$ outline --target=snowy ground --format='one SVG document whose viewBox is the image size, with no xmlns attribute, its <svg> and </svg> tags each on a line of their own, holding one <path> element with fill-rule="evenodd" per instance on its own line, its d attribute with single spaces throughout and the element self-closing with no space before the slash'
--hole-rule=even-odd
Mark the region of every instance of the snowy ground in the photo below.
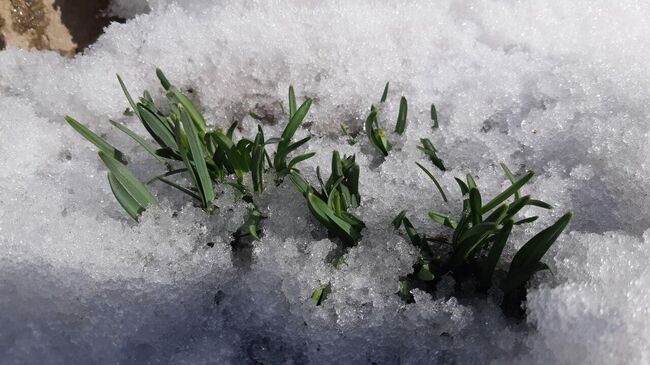
<svg viewBox="0 0 650 365">
<path fill-rule="evenodd" d="M 294 1 L 274 2 L 188 1 L 179 6 L 152 0 L 150 12 L 122 24 L 113 24 L 91 50 L 69 61 L 53 53 L 9 49 L 0 53 L 0 364 L 170 363 L 174 364 L 441 363 L 649 364 L 650 358 L 650 198 L 646 189 L 650 176 L 650 87 L 650 14 L 648 1 L 366 1 Z M 266 130 L 277 136 L 286 120 L 281 108 L 291 82 L 301 98 L 315 97 L 308 128 L 298 133 L 316 135 L 306 149 L 320 153 L 303 165 L 309 173 L 318 165 L 327 166 L 332 148 L 356 155 L 361 167 L 362 216 L 368 225 L 363 241 L 348 254 L 347 265 L 335 271 L 324 260 L 332 246 L 290 183 L 268 189 L 259 199 L 266 215 L 265 235 L 247 259 L 231 253 L 229 235 L 240 224 L 246 209 L 227 192 L 220 198 L 221 214 L 209 217 L 166 187 L 153 188 L 163 208 L 148 211 L 139 224 L 132 224 L 111 196 L 104 169 L 93 148 L 66 125 L 61 116 L 69 113 L 104 134 L 131 156 L 134 171 L 144 179 L 161 170 L 155 162 L 109 125 L 109 117 L 139 128 L 135 119 L 122 116 L 127 104 L 113 75 L 119 71 L 134 95 L 150 89 L 156 98 L 163 96 L 153 71 L 157 65 L 180 87 L 191 88 L 212 125 L 224 126 L 243 117 L 243 133 L 252 133 L 257 123 L 245 114 L 265 105 L 280 121 Z M 399 210 L 408 209 L 417 227 L 436 232 L 424 213 L 430 209 L 457 211 L 461 200 L 452 177 L 472 171 L 488 197 L 507 184 L 496 162 L 504 161 L 517 170 L 534 169 L 538 175 L 525 191 L 554 204 L 556 210 L 513 238 L 518 245 L 569 209 L 575 213 L 572 224 L 545 259 L 555 274 L 539 275 L 529 293 L 527 320 L 521 324 L 505 318 L 493 299 L 460 299 L 416 293 L 416 304 L 406 305 L 395 295 L 398 277 L 409 272 L 416 252 L 388 223 Z M 392 89 L 384 116 L 393 124 L 401 94 L 409 99 L 410 126 L 382 165 L 366 141 L 349 147 L 338 131 L 340 122 L 359 127 L 388 79 Z M 440 179 L 452 198 L 446 206 L 413 162 L 424 157 L 414 146 L 424 135 L 432 139 L 449 169 Z M 313 306 L 308 296 L 321 282 L 332 281 L 333 292 L 321 307 Z M 118 1 L 113 9 L 124 16 L 144 9 L 141 2 Z M 428 107 L 432 101 L 438 106 L 441 127 L 435 133 L 429 128 Z"/>
</svg>

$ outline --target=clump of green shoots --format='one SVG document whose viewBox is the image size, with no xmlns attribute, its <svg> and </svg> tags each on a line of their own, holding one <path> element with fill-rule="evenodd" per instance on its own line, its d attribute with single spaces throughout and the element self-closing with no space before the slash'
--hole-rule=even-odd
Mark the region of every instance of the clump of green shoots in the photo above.
<svg viewBox="0 0 650 365">
<path fill-rule="evenodd" d="M 234 188 L 250 208 L 245 221 L 233 235 L 236 243 L 248 236 L 257 239 L 261 233 L 260 224 L 263 218 L 254 201 L 255 194 L 265 190 L 265 175 L 272 169 L 275 173 L 275 183 L 280 184 L 287 175 L 307 202 L 310 212 L 339 245 L 338 255 L 331 262 L 337 268 L 345 261 L 342 252 L 360 242 L 365 223 L 350 211 L 361 204 L 359 189 L 359 168 L 354 155 L 341 157 L 338 151 L 332 152 L 331 173 L 327 181 L 321 177 L 320 168 L 316 169 L 317 187 L 311 185 L 295 166 L 314 156 L 313 152 L 290 157 L 310 139 L 310 135 L 295 142 L 294 137 L 310 109 L 313 100 L 307 99 L 298 107 L 293 87 L 289 87 L 289 120 L 280 137 L 267 139 L 260 124 L 254 139 L 242 138 L 235 142 L 233 135 L 238 123 L 234 121 L 225 132 L 221 129 L 209 130 L 203 116 L 189 98 L 169 82 L 159 68 L 156 73 L 166 94 L 167 112 L 157 106 L 146 90 L 136 103 L 118 75 L 118 80 L 131 108 L 129 114 L 137 117 L 150 135 L 147 140 L 120 123 L 110 121 L 112 125 L 130 137 L 165 167 L 167 171 L 152 178 L 144 185 L 127 167 L 128 159 L 125 154 L 70 116 L 64 117 L 70 126 L 99 149 L 99 156 L 108 169 L 108 181 L 115 198 L 129 216 L 136 220 L 149 207 L 159 204 L 145 186 L 157 181 L 164 183 L 191 197 L 209 214 L 217 211 L 215 185 L 221 184 Z M 516 217 L 526 205 L 551 210 L 550 204 L 520 194 L 520 190 L 533 176 L 532 171 L 517 179 L 505 165 L 501 165 L 511 185 L 495 197 L 484 203 L 474 177 L 468 174 L 464 180 L 456 179 L 463 198 L 462 214 L 457 218 L 438 212 L 429 212 L 430 219 L 452 230 L 450 235 L 430 237 L 418 232 L 402 210 L 392 223 L 396 229 L 404 228 L 412 244 L 419 248 L 420 254 L 413 273 L 401 279 L 400 295 L 408 302 L 413 300 L 409 290 L 414 287 L 433 292 L 443 276 L 452 275 L 458 284 L 471 279 L 476 280 L 478 290 L 485 292 L 494 285 L 493 279 L 506 244 L 513 228 L 536 220 L 538 216 Z M 517 251 L 499 285 L 504 293 L 502 308 L 509 315 L 521 315 L 526 285 L 536 271 L 549 269 L 541 260 L 570 221 L 572 213 L 567 213 L 554 223 L 534 236 Z M 386 157 L 392 147 L 383 128 L 379 124 L 378 109 L 373 105 L 364 125 L 371 144 Z M 440 171 L 446 171 L 445 167 L 430 139 L 422 138 L 418 147 Z M 402 96 L 395 131 L 400 136 L 405 131 L 407 123 L 407 100 Z M 332 289 L 328 282 L 314 291 L 310 298 L 319 306 Z M 448 197 L 434 175 L 421 164 L 415 163 L 429 176 L 446 203 Z M 431 104 L 431 118 L 434 130 L 439 127 L 436 106 Z M 184 175 L 192 184 L 188 186 L 173 178 Z M 277 144 L 273 158 L 269 154 L 266 145 Z M 380 103 L 386 102 L 389 86 L 387 82 Z M 341 126 L 351 145 L 357 141 Z"/>
<path fill-rule="evenodd" d="M 356 163 L 354 155 L 341 158 L 338 151 L 333 151 L 332 157 L 331 176 L 324 182 L 321 176 L 319 167 L 317 170 L 317 178 L 320 186 L 317 188 L 311 185 L 296 171 L 292 171 L 290 177 L 295 186 L 306 199 L 311 213 L 321 224 L 327 228 L 330 236 L 338 238 L 345 247 L 352 247 L 362 238 L 361 232 L 365 225 L 363 221 L 347 210 L 358 207 L 360 203 L 359 184 L 359 167 Z"/>
<path fill-rule="evenodd" d="M 338 238 L 343 249 L 355 246 L 362 236 L 361 232 L 365 227 L 365 223 L 347 210 L 360 206 L 361 201 L 359 190 L 359 176 L 360 170 L 354 155 L 341 158 L 338 151 L 333 151 L 332 156 L 330 177 L 325 181 L 321 178 L 320 168 L 315 169 L 320 188 L 313 187 L 296 171 L 292 171 L 290 177 L 296 187 L 306 199 L 311 213 L 328 231 L 330 238 Z M 320 305 L 331 291 L 331 284 L 327 283 L 322 285 L 313 292 L 311 298 L 316 305 Z M 334 267 L 338 268 L 344 261 L 344 256 L 337 256 L 331 262 Z"/>
<path fill-rule="evenodd" d="M 118 81 L 132 109 L 157 147 L 122 124 L 111 121 L 112 125 L 130 137 L 167 168 L 167 172 L 152 178 L 148 182 L 160 181 L 195 199 L 207 213 L 217 210 L 214 202 L 216 195 L 214 184 L 224 183 L 235 188 L 244 201 L 252 205 L 245 223 L 234 235 L 236 240 L 246 236 L 259 237 L 262 216 L 254 204 L 249 185 L 254 193 L 264 191 L 264 177 L 267 170 L 274 169 L 279 180 L 291 172 L 298 163 L 312 157 L 313 153 L 304 154 L 287 161 L 289 155 L 308 141 L 310 136 L 292 144 L 291 139 L 303 121 L 311 105 L 311 98 L 307 100 L 297 109 L 293 88 L 289 89 L 290 119 L 280 138 L 266 140 L 262 127 L 258 125 L 258 132 L 253 140 L 244 138 L 234 142 L 233 134 L 238 122 L 233 123 L 225 133 L 222 129 L 208 130 L 204 117 L 190 99 L 169 82 L 161 70 L 157 69 L 156 73 L 165 91 L 170 112 L 164 113 L 155 104 L 150 94 L 146 90 L 138 102 L 134 101 L 118 74 Z M 135 221 L 148 206 L 157 204 L 156 200 L 126 167 L 128 161 L 123 153 L 70 116 L 65 116 L 66 120 L 76 131 L 99 148 L 100 157 L 109 169 L 108 177 L 111 188 L 118 202 Z M 182 174 L 190 178 L 192 186 L 183 186 L 180 182 L 171 180 L 171 176 Z M 266 145 L 278 143 L 273 161 L 266 150 Z M 250 185 L 246 183 L 246 176 L 250 176 Z"/>
<path fill-rule="evenodd" d="M 429 291 L 435 291 L 436 284 L 445 274 L 451 274 L 458 284 L 469 279 L 475 279 L 478 284 L 478 289 L 485 292 L 493 285 L 493 277 L 505 246 L 514 227 L 535 221 L 537 216 L 518 218 L 517 213 L 526 206 L 533 206 L 544 209 L 553 209 L 550 205 L 542 201 L 533 199 L 529 195 L 521 196 L 519 191 L 533 176 L 533 172 L 529 172 L 517 180 L 504 164 L 501 165 L 512 185 L 490 200 L 484 203 L 474 178 L 468 173 L 466 180 L 456 179 L 463 197 L 463 211 L 458 219 L 438 212 L 428 212 L 429 217 L 435 222 L 443 225 L 452 230 L 450 239 L 443 236 L 430 238 L 417 232 L 403 211 L 393 221 L 395 228 L 403 227 L 412 243 L 420 249 L 421 255 L 414 268 L 414 273 L 403 279 L 400 294 L 407 301 L 412 300 L 409 293 L 410 287 L 417 287 Z M 540 261 L 570 221 L 572 214 L 568 212 L 552 225 L 538 233 L 522 246 L 514 256 L 501 287 L 504 293 L 502 308 L 506 314 L 517 316 L 523 315 L 521 304 L 525 299 L 525 288 L 527 283 L 535 273 L 549 268 Z M 512 202 L 506 202 L 512 197 Z"/>
<path fill-rule="evenodd" d="M 370 142 L 383 157 L 387 157 L 392 147 L 392 145 L 388 139 L 386 130 L 380 126 L 378 115 L 378 109 L 372 104 L 370 113 L 367 118 L 365 124 L 366 133 Z M 400 105 L 396 124 L 394 132 L 400 135 L 404 133 L 407 123 L 407 117 L 408 107 L 407 100 L 403 95 L 400 100 Z M 384 103 L 387 99 L 389 87 L 389 83 L 387 81 L 380 102 L 380 103 Z"/>
</svg>

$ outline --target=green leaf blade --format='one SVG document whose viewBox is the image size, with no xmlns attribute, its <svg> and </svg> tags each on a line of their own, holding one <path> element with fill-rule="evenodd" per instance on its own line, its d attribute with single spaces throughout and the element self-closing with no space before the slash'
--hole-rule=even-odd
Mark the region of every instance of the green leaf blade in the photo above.
<svg viewBox="0 0 650 365">
<path fill-rule="evenodd" d="M 108 155 L 120 162 L 124 164 L 128 164 L 127 163 L 125 156 L 122 152 L 113 146 L 93 132 L 84 125 L 73 118 L 66 115 L 64 118 L 69 125 L 81 135 L 86 139 L 92 143 L 107 155 Z"/>
<path fill-rule="evenodd" d="M 525 175 L 514 183 L 509 187 L 501 193 L 484 205 L 481 212 L 485 213 L 489 211 L 497 206 L 514 194 L 534 176 L 534 172 L 530 171 Z"/>
<path fill-rule="evenodd" d="M 111 124 L 131 138 L 140 145 L 155 158 L 162 163 L 166 163 L 165 159 L 159 155 L 157 153 L 155 148 L 145 140 L 130 129 L 123 125 L 112 120 L 108 120 Z"/>
<path fill-rule="evenodd" d="M 157 205 L 157 201 L 149 192 L 143 184 L 120 162 L 109 155 L 102 151 L 98 152 L 100 158 L 104 163 L 115 178 L 123 187 L 126 192 L 141 206 L 146 209 L 149 205 Z"/>
<path fill-rule="evenodd" d="M 202 145 L 198 132 L 195 127 L 187 110 L 181 105 L 179 105 L 180 117 L 184 129 L 186 133 L 194 166 L 196 170 L 197 176 L 200 183 L 200 188 L 206 209 L 207 208 L 212 205 L 215 195 L 212 184 L 212 181 L 208 172 Z"/>
<path fill-rule="evenodd" d="M 403 134 L 406 128 L 408 107 L 407 100 L 404 96 L 401 97 L 397 121 L 395 129 L 395 132 L 401 135 Z"/>
</svg>

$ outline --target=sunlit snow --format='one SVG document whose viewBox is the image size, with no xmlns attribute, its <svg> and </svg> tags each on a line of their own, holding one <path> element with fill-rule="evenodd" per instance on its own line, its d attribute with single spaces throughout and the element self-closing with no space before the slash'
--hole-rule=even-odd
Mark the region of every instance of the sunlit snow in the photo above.
<svg viewBox="0 0 650 365">
<path fill-rule="evenodd" d="M 112 24 L 93 47 L 71 60 L 54 53 L 10 49 L 0 52 L 0 364 L 367 364 L 461 364 L 510 363 L 533 364 L 650 364 L 650 142 L 650 4 L 646 1 L 275 1 L 151 1 L 148 13 L 146 3 L 115 0 L 113 12 L 135 16 L 125 24 Z M 268 188 L 258 199 L 265 216 L 263 237 L 248 252 L 231 251 L 231 234 L 242 222 L 247 209 L 227 188 L 217 201 L 222 211 L 210 217 L 167 186 L 152 185 L 162 207 L 148 210 L 139 223 L 131 222 L 115 201 L 94 148 L 63 122 L 68 113 L 116 143 L 131 159 L 130 167 L 145 180 L 164 169 L 107 121 L 114 118 L 143 133 L 137 119 L 122 115 L 128 105 L 114 75 L 119 72 L 135 96 L 148 89 L 157 100 L 164 96 L 153 71 L 159 66 L 184 91 L 189 88 L 212 126 L 226 127 L 234 120 L 242 121 L 237 136 L 251 136 L 259 123 L 247 114 L 255 110 L 274 115 L 278 123 L 264 126 L 268 136 L 278 136 L 286 122 L 286 89 L 293 83 L 300 101 L 313 96 L 314 103 L 299 136 L 315 135 L 305 149 L 319 154 L 301 165 L 306 174 L 313 174 L 317 165 L 328 171 L 332 149 L 356 156 L 361 168 L 362 206 L 357 212 L 368 225 L 361 243 L 349 251 L 345 264 L 337 270 L 326 262 L 333 245 L 290 182 Z M 418 229 L 432 233 L 444 231 L 425 216 L 429 210 L 458 212 L 461 198 L 453 178 L 472 171 L 485 197 L 494 195 L 508 185 L 497 162 L 504 161 L 518 174 L 530 169 L 538 174 L 524 191 L 553 204 L 555 209 L 511 237 L 516 247 L 570 209 L 575 215 L 570 227 L 544 259 L 554 272 L 537 275 L 529 290 L 526 321 L 518 322 L 501 315 L 497 292 L 488 297 L 449 295 L 453 282 L 445 282 L 435 296 L 416 290 L 416 303 L 407 305 L 396 295 L 399 277 L 409 273 L 418 253 L 389 223 L 404 208 Z M 402 94 L 409 99 L 409 125 L 403 137 L 392 136 L 395 147 L 383 163 L 361 133 L 358 145 L 349 145 L 339 131 L 341 122 L 359 131 L 372 103 L 377 103 L 386 81 L 392 82 L 388 101 L 381 111 L 384 124 L 393 126 Z M 436 173 L 451 198 L 447 206 L 414 162 L 426 159 L 416 147 L 422 137 L 431 138 L 449 171 Z M 317 307 L 308 297 L 321 283 L 332 283 L 332 294 Z M 433 101 L 439 110 L 440 129 L 430 129 L 429 107 Z"/>
</svg>

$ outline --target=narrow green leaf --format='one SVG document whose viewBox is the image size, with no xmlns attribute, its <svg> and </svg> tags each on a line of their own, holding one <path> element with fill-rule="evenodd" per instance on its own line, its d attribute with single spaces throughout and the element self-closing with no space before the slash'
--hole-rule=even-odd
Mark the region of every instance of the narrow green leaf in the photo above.
<svg viewBox="0 0 650 365">
<path fill-rule="evenodd" d="M 477 185 L 474 178 L 471 174 L 467 173 L 469 174 L 466 175 L 467 185 L 469 189 L 476 188 L 477 190 Z"/>
<path fill-rule="evenodd" d="M 512 203 L 508 209 L 507 215 L 511 217 L 513 216 L 520 211 L 523 207 L 527 205 L 531 199 L 529 195 L 526 195 L 526 196 L 518 198 Z"/>
<path fill-rule="evenodd" d="M 281 136 L 282 140 L 280 143 L 288 146 L 292 138 L 300 125 L 303 121 L 307 114 L 312 104 L 312 99 L 308 98 L 298 109 L 291 117 Z"/>
<path fill-rule="evenodd" d="M 238 125 L 238 121 L 234 121 L 230 126 L 227 131 L 226 136 L 232 140 L 232 139 L 234 132 Z"/>
<path fill-rule="evenodd" d="M 510 197 L 524 185 L 533 177 L 534 173 L 531 171 L 525 175 L 514 183 L 509 187 L 486 204 L 482 207 L 482 212 L 485 213 L 489 211 Z"/>
<path fill-rule="evenodd" d="M 386 101 L 388 95 L 389 87 L 389 82 L 386 82 L 382 95 L 380 102 L 382 103 Z"/>
<path fill-rule="evenodd" d="M 290 145 L 286 148 L 286 152 L 285 155 L 294 151 L 303 145 L 311 139 L 311 136 L 308 136 Z"/>
<path fill-rule="evenodd" d="M 128 193 L 124 187 L 114 176 L 111 172 L 107 172 L 110 187 L 115 197 L 118 202 L 122 207 L 129 215 L 133 219 L 137 221 L 139 216 L 145 209 Z"/>
<path fill-rule="evenodd" d="M 163 147 L 169 148 L 175 152 L 178 150 L 178 146 L 173 134 L 161 119 L 150 110 L 142 104 L 138 104 L 137 109 L 142 123 L 154 139 Z"/>
<path fill-rule="evenodd" d="M 197 191 L 200 191 L 200 182 L 197 174 L 194 167 L 189 158 L 188 153 L 185 146 L 183 146 L 181 138 L 182 136 L 181 123 L 176 119 L 174 119 L 174 133 L 177 143 L 179 147 L 179 152 L 184 163 L 189 173 L 191 179 Z M 205 199 L 201 197 L 201 201 L 204 207 L 206 206 Z"/>
<path fill-rule="evenodd" d="M 311 296 L 311 298 L 315 305 L 320 306 L 325 299 L 326 299 L 328 295 L 331 291 L 331 284 L 328 283 L 328 284 L 320 286 Z"/>
<path fill-rule="evenodd" d="M 139 117 L 140 117 L 139 113 L 136 107 L 136 105 L 119 74 L 116 74 L 119 83 L 121 88 L 127 99 L 134 113 Z"/>
<path fill-rule="evenodd" d="M 373 104 L 371 107 L 371 111 L 365 122 L 365 129 L 369 140 L 374 147 L 384 156 L 388 156 L 388 151 L 384 141 L 380 138 L 380 132 L 384 133 L 383 130 L 376 130 L 374 125 L 378 124 L 377 119 L 377 111 Z"/>
<path fill-rule="evenodd" d="M 395 130 L 395 132 L 401 135 L 405 131 L 406 125 L 407 112 L 408 110 L 407 100 L 403 95 L 400 101 L 400 106 L 396 125 Z"/>
<path fill-rule="evenodd" d="M 159 161 L 162 163 L 166 163 L 165 159 L 159 155 L 157 153 L 155 148 L 145 140 L 127 127 L 123 125 L 112 120 L 109 120 L 110 123 L 121 131 L 127 135 L 139 144 L 148 152 Z"/>
<path fill-rule="evenodd" d="M 104 152 L 100 150 L 98 153 L 101 159 L 115 178 L 121 185 L 124 189 L 139 205 L 145 209 L 152 205 L 157 205 L 157 201 L 149 192 L 143 184 L 120 162 Z"/>
<path fill-rule="evenodd" d="M 169 89 L 171 86 L 170 82 L 168 80 L 160 68 L 156 68 L 156 74 L 161 84 L 165 90 L 169 90 Z"/>
<path fill-rule="evenodd" d="M 297 105 L 294 90 L 292 85 L 290 85 L 289 88 L 289 117 L 291 118 L 295 113 L 297 109 Z"/>
<path fill-rule="evenodd" d="M 507 204 L 502 204 L 493 211 L 488 217 L 483 220 L 485 222 L 494 222 L 500 224 L 507 216 L 509 205 Z"/>
<path fill-rule="evenodd" d="M 538 200 L 531 199 L 527 204 L 528 205 L 539 207 L 544 209 L 548 209 L 550 210 L 554 208 L 549 204 L 545 202 Z"/>
<path fill-rule="evenodd" d="M 513 223 L 510 219 L 504 225 L 496 234 L 492 246 L 491 246 L 487 256 L 481 264 L 481 276 L 480 276 L 483 288 L 487 289 L 490 285 L 494 271 L 503 251 L 513 227 Z"/>
<path fill-rule="evenodd" d="M 184 107 L 191 119 L 197 129 L 197 133 L 202 139 L 206 132 L 206 123 L 201 113 L 197 109 L 195 105 L 183 94 L 175 88 L 176 87 L 171 86 L 168 91 L 168 98 L 172 103 L 175 101 L 179 103 Z"/>
<path fill-rule="evenodd" d="M 228 166 L 232 167 L 237 176 L 242 176 L 245 171 L 249 171 L 246 165 L 246 162 L 243 157 L 239 152 L 236 145 L 234 144 L 232 140 L 225 135 L 220 131 L 215 132 L 210 134 L 219 147 L 220 151 L 224 153 L 226 157 L 224 163 Z"/>
<path fill-rule="evenodd" d="M 322 223 L 328 223 L 328 224 L 335 235 L 341 239 L 346 243 L 353 246 L 361 237 L 359 230 L 341 218 L 337 216 L 329 206 L 313 193 L 308 193 L 307 197 L 310 207 Z"/>
<path fill-rule="evenodd" d="M 392 224 L 393 225 L 395 229 L 399 229 L 399 228 L 402 224 L 402 222 L 404 219 L 407 212 L 407 210 L 403 210 L 393 219 Z"/>
<path fill-rule="evenodd" d="M 215 197 L 211 179 L 207 169 L 202 144 L 194 123 L 193 124 L 189 114 L 183 105 L 179 105 L 180 118 L 187 136 L 194 166 L 200 182 L 201 195 L 204 200 L 204 204 L 206 208 L 210 207 Z"/>
<path fill-rule="evenodd" d="M 64 118 L 68 124 L 86 139 L 98 147 L 100 151 L 101 151 L 124 164 L 127 164 L 127 162 L 124 154 L 82 124 L 71 117 L 66 115 Z"/>
<path fill-rule="evenodd" d="M 431 106 L 431 111 L 430 109 L 432 124 L 433 122 L 432 128 L 434 128 L 435 129 L 439 127 L 437 112 L 435 105 L 435 104 L 432 103 Z"/>
<path fill-rule="evenodd" d="M 312 99 L 307 99 L 290 118 L 290 119 L 281 136 L 282 140 L 278 144 L 276 155 L 275 155 L 273 164 L 277 171 L 282 171 L 286 169 L 286 158 L 288 154 L 288 150 L 293 136 L 304 119 L 308 112 L 312 103 Z M 297 148 L 294 143 L 293 148 Z"/>
<path fill-rule="evenodd" d="M 161 176 L 156 176 L 158 177 L 153 178 L 162 182 L 180 191 L 201 202 L 202 202 L 202 200 L 200 196 L 193 192 L 193 191 L 178 184 Z"/>
<path fill-rule="evenodd" d="M 537 220 L 540 217 L 536 216 L 531 216 L 533 217 L 528 217 L 520 220 L 514 223 L 514 225 L 520 225 L 533 222 Z"/>
<path fill-rule="evenodd" d="M 294 171 L 291 171 L 289 177 L 301 194 L 305 195 L 312 190 L 310 186 L 307 182 L 301 175 Z"/>
<path fill-rule="evenodd" d="M 258 125 L 258 133 L 257 133 L 252 151 L 252 155 L 251 178 L 253 183 L 254 191 L 256 192 L 260 192 L 264 190 L 263 178 L 265 170 L 264 167 L 264 155 L 266 151 L 265 149 L 264 136 L 262 128 Z"/>
<path fill-rule="evenodd" d="M 462 196 L 463 196 L 469 193 L 469 188 L 461 179 L 455 178 L 454 178 L 461 190 Z"/>
<path fill-rule="evenodd" d="M 294 166 L 299 163 L 308 159 L 312 157 L 317 154 L 315 152 L 311 152 L 309 153 L 303 154 L 296 157 L 291 160 L 288 165 L 288 169 L 293 169 Z"/>
<path fill-rule="evenodd" d="M 437 151 L 431 142 L 428 138 L 423 138 L 419 140 L 422 144 L 422 146 L 417 146 L 417 148 L 424 152 L 428 156 L 432 163 L 442 171 L 446 171 L 446 167 L 444 166 L 444 162 L 437 155 Z"/>
<path fill-rule="evenodd" d="M 469 194 L 469 203 L 471 216 L 473 226 L 478 225 L 481 221 L 481 203 L 482 205 L 480 193 L 477 188 L 471 188 Z"/>
<path fill-rule="evenodd" d="M 516 181 L 516 177 L 514 175 L 506 165 L 502 162 L 500 162 L 500 165 L 507 177 L 511 182 L 513 185 Z M 518 190 L 514 193 L 515 200 L 519 199 L 520 195 Z"/>
<path fill-rule="evenodd" d="M 438 182 L 436 178 L 423 166 L 417 162 L 416 161 L 416 165 L 422 169 L 426 174 L 434 183 L 442 197 L 445 202 L 447 202 L 447 198 L 441 186 Z"/>
<path fill-rule="evenodd" d="M 512 260 L 508 274 L 504 283 L 504 291 L 507 292 L 512 290 L 527 282 L 530 278 L 537 270 L 539 266 L 538 264 L 550 247 L 551 247 L 568 224 L 572 217 L 572 213 L 569 212 L 556 221 L 556 222 L 533 237 L 516 253 Z"/>
<path fill-rule="evenodd" d="M 176 169 L 172 170 L 160 175 L 154 177 L 148 180 L 145 184 L 146 185 L 148 185 L 152 183 L 157 180 L 161 177 L 166 177 L 174 175 L 188 171 L 187 170 L 187 168 L 179 168 L 181 169 Z"/>
<path fill-rule="evenodd" d="M 456 229 L 458 223 L 449 216 L 441 213 L 435 212 L 428 212 L 429 217 L 433 220 L 438 223 L 446 226 L 452 229 Z"/>
<path fill-rule="evenodd" d="M 431 281 L 435 278 L 434 274 L 430 271 L 428 263 L 424 265 L 422 265 L 422 266 L 418 272 L 418 277 L 420 280 L 427 281 Z"/>
<path fill-rule="evenodd" d="M 494 222 L 483 222 L 471 227 L 467 230 L 460 236 L 458 241 L 462 244 L 462 242 L 482 235 L 487 232 L 492 231 L 500 225 Z"/>
<path fill-rule="evenodd" d="M 447 265 L 449 270 L 453 270 L 464 262 L 469 258 L 471 253 L 475 252 L 477 247 L 479 247 L 484 241 L 498 226 L 496 223 L 490 222 L 483 222 L 471 228 L 464 233 L 459 241 L 456 245 L 454 252 Z"/>
</svg>

